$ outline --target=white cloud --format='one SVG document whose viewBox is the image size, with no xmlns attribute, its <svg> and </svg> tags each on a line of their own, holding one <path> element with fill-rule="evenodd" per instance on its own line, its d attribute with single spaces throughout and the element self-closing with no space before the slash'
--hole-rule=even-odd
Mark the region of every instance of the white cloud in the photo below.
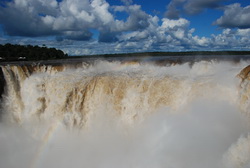
<svg viewBox="0 0 250 168">
<path fill-rule="evenodd" d="M 210 39 L 209 39 L 205 37 L 199 38 L 198 36 L 194 36 L 193 39 L 198 46 L 205 46 L 203 47 L 209 46 L 210 42 L 211 43 Z"/>
<path fill-rule="evenodd" d="M 177 45 L 184 41 L 188 42 L 190 39 L 187 38 L 190 36 L 191 31 L 188 31 L 189 25 L 190 24 L 189 21 L 183 18 L 181 18 L 177 20 L 173 20 L 165 18 L 162 19 L 162 24 L 159 28 L 159 32 L 161 33 L 161 36 L 165 36 L 170 35 L 172 39 L 178 43 Z M 169 37 L 168 39 L 170 39 Z"/>
<path fill-rule="evenodd" d="M 55 19 L 54 17 L 50 16 L 46 15 L 48 16 L 43 17 L 42 20 L 46 26 L 47 25 L 50 26 L 54 23 Z"/>
<path fill-rule="evenodd" d="M 180 12 L 178 8 L 179 6 L 183 5 L 184 2 L 186 2 L 186 0 L 174 0 L 170 1 L 170 2 L 167 7 L 167 10 L 165 14 L 166 17 L 172 19 L 176 19 L 180 18 Z"/>
<path fill-rule="evenodd" d="M 64 38 L 74 39 L 75 35 L 71 38 L 68 32 L 77 31 L 71 34 L 79 34 L 83 35 L 85 34 L 88 36 L 79 39 L 89 39 L 90 29 L 94 29 L 100 31 L 100 41 L 109 42 L 117 40 L 117 36 L 125 32 L 138 31 L 142 31 L 150 25 L 151 16 L 143 11 L 140 5 L 132 4 L 132 1 L 123 1 L 127 6 L 116 6 L 112 7 L 104 0 L 65 0 L 58 2 L 55 0 L 14 0 L 13 2 L 7 3 L 6 8 L 1 7 L 0 16 L 0 21 L 4 26 L 5 30 L 8 35 L 29 36 L 35 36 L 35 37 L 52 35 L 61 36 Z M 125 21 L 116 19 L 111 11 L 116 12 L 121 12 L 129 14 Z"/>
<path fill-rule="evenodd" d="M 178 15 L 178 19 L 160 18 L 149 14 L 142 10 L 142 6 L 131 3 L 133 1 L 124 1 L 125 5 L 117 6 L 111 6 L 104 0 L 65 0 L 58 2 L 55 0 L 15 0 L 9 3 L 6 8 L 0 7 L 0 22 L 9 36 L 42 37 L 48 37 L 56 36 L 58 41 L 48 41 L 44 40 L 40 41 L 29 40 L 25 41 L 19 41 L 13 37 L 13 41 L 6 39 L 1 39 L 1 42 L 9 42 L 27 44 L 48 44 L 48 46 L 59 48 L 70 54 L 95 54 L 121 52 L 163 51 L 197 50 L 234 49 L 240 48 L 245 49 L 250 49 L 250 28 L 242 29 L 224 29 L 222 33 L 218 35 L 213 35 L 210 37 L 202 37 L 195 35 L 195 29 L 191 27 L 190 21 Z M 172 0 L 168 8 L 178 9 L 181 4 L 183 10 L 192 9 L 194 11 L 201 11 L 209 7 L 211 8 L 216 6 L 223 0 L 210 0 L 205 2 L 200 0 Z M 242 21 L 248 22 L 249 6 L 243 8 L 238 4 L 234 4 L 225 8 L 225 13 L 221 18 L 217 20 L 217 24 L 222 27 L 222 23 L 230 22 L 226 19 L 234 13 L 239 21 L 238 28 Z M 114 16 L 118 13 L 122 13 L 128 16 L 120 20 Z M 92 39 L 93 33 L 98 40 Z M 236 23 L 232 18 L 231 22 Z"/>
<path fill-rule="evenodd" d="M 249 41 L 250 35 L 250 29 L 240 30 L 241 29 L 236 30 L 227 28 L 228 29 L 223 30 L 223 31 L 221 34 L 217 35 L 212 35 L 212 41 L 211 46 L 218 48 L 225 49 L 225 48 L 230 50 L 231 49 L 250 49 L 250 39 Z"/>
<path fill-rule="evenodd" d="M 250 37 L 250 28 L 246 29 L 239 29 L 237 30 L 237 34 L 243 37 Z"/>
<path fill-rule="evenodd" d="M 27 7 L 28 1 L 24 0 L 16 0 L 15 3 L 16 6 L 23 7 Z"/>
<path fill-rule="evenodd" d="M 165 14 L 166 17 L 172 19 L 177 19 L 181 17 L 180 15 L 182 11 L 183 12 L 192 15 L 200 13 L 209 8 L 217 8 L 221 6 L 221 2 L 225 1 L 227 0 L 171 0 L 167 7 L 167 10 Z"/>
<path fill-rule="evenodd" d="M 250 28 L 250 5 L 245 7 L 240 7 L 242 6 L 238 3 L 233 4 L 229 5 L 224 8 L 224 15 L 222 16 L 213 23 L 221 27 L 230 28 Z"/>
<path fill-rule="evenodd" d="M 93 0 L 91 4 L 91 5 L 93 8 L 93 14 L 100 20 L 101 20 L 104 25 L 109 24 L 107 23 L 113 22 L 114 19 L 111 13 L 108 11 L 109 5 L 105 0 Z"/>
<path fill-rule="evenodd" d="M 190 24 L 188 20 L 181 18 L 177 20 L 173 20 L 165 18 L 161 20 L 161 25 L 158 24 L 159 20 L 158 18 L 151 18 L 150 26 L 142 31 L 135 31 L 121 35 L 119 37 L 123 44 L 118 46 L 127 46 L 127 43 L 132 44 L 138 44 L 133 46 L 136 48 L 141 48 L 141 51 L 160 50 L 178 50 L 182 49 L 186 50 L 186 47 L 192 47 L 196 48 L 208 46 L 210 44 L 210 40 L 208 38 L 195 36 L 193 34 L 195 29 L 189 27 Z"/>
<path fill-rule="evenodd" d="M 120 0 L 126 5 L 131 5 L 133 2 L 133 0 Z"/>
<path fill-rule="evenodd" d="M 125 12 L 129 15 L 126 21 L 125 22 L 117 20 L 116 21 L 114 27 L 115 25 L 115 31 L 130 31 L 147 28 L 149 25 L 150 24 L 149 21 L 151 17 L 150 15 L 141 10 L 141 6 L 139 5 L 132 5 L 128 6 L 115 6 L 113 7 L 114 11 L 119 12 Z"/>
<path fill-rule="evenodd" d="M 109 53 L 137 52 L 150 51 L 172 51 L 195 50 L 218 50 L 239 49 L 239 47 L 243 49 L 250 49 L 250 29 L 239 30 L 225 29 L 220 35 L 213 35 L 209 38 L 210 37 L 201 37 L 194 35 L 195 29 L 189 27 L 189 21 L 183 18 L 177 20 L 163 19 L 160 25 L 158 23 L 158 18 L 151 18 L 151 22 L 149 26 L 145 29 L 140 31 L 133 31 L 129 33 L 125 33 L 119 36 L 118 35 L 119 41 L 111 43 L 108 45 L 105 43 L 100 44 L 96 43 L 94 47 L 87 46 L 87 48 L 91 48 L 92 54 L 99 54 L 104 52 L 96 48 L 97 46 L 103 49 L 105 48 L 105 52 Z"/>
<path fill-rule="evenodd" d="M 183 18 L 181 18 L 177 20 L 173 20 L 165 18 L 161 20 L 163 21 L 161 28 L 162 27 L 163 29 L 167 29 L 168 30 L 181 28 L 184 29 L 188 27 L 189 25 L 189 21 Z"/>
<path fill-rule="evenodd" d="M 224 1 L 227 1 L 225 0 L 187 0 L 187 1 L 184 6 L 184 9 L 186 13 L 191 14 L 195 14 L 200 13 L 206 9 L 209 8 L 217 8 L 221 6 L 220 3 Z"/>
<path fill-rule="evenodd" d="M 59 3 L 55 0 L 15 0 L 7 4 L 7 7 L 3 8 L 2 6 L 0 13 L 0 18 L 1 22 L 4 26 L 6 33 L 10 35 L 29 36 L 44 36 L 52 34 L 64 36 L 67 31 L 78 31 L 87 32 L 91 28 L 96 28 L 96 29 L 107 26 L 111 26 L 114 21 L 113 15 L 109 11 L 109 4 L 104 0 L 94 0 L 90 2 L 89 0 L 64 0 Z"/>
</svg>

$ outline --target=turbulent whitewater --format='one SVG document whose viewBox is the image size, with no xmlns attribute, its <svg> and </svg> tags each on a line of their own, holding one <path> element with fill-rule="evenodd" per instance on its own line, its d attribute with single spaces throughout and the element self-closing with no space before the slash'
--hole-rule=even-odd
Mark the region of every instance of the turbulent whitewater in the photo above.
<svg viewBox="0 0 250 168">
<path fill-rule="evenodd" d="M 232 62 L 228 61 L 200 61 L 191 63 L 159 65 L 153 62 L 133 62 L 97 60 L 90 63 L 85 62 L 76 64 L 52 65 L 5 65 L 1 67 L 5 80 L 5 85 L 1 103 L 0 140 L 0 167 L 18 167 L 22 168 L 33 167 L 39 168 L 46 167 L 63 167 L 129 168 L 236 168 L 250 168 L 250 73 L 249 61 Z"/>
</svg>

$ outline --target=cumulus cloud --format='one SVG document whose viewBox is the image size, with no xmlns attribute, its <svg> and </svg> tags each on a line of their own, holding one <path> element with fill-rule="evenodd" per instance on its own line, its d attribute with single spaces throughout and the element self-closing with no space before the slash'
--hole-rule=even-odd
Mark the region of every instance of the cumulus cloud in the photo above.
<svg viewBox="0 0 250 168">
<path fill-rule="evenodd" d="M 121 21 L 116 21 L 116 26 L 115 24 L 116 31 L 132 31 L 140 29 L 144 29 L 149 26 L 149 23 L 150 15 L 141 10 L 141 6 L 139 5 L 131 5 L 129 6 L 116 6 L 114 7 L 114 11 L 119 12 L 124 12 L 128 13 L 129 16 L 125 22 Z"/>
<path fill-rule="evenodd" d="M 210 42 L 208 38 L 195 36 L 193 34 L 196 29 L 189 28 L 190 22 L 184 18 L 176 19 L 171 19 L 163 18 L 160 25 L 158 24 L 159 18 L 155 16 L 151 18 L 150 24 L 146 29 L 139 31 L 135 31 L 118 36 L 123 43 L 117 45 L 117 49 L 126 47 L 127 50 L 132 46 L 138 50 L 143 51 L 155 51 L 164 50 L 162 51 L 171 50 L 187 50 L 191 48 L 196 48 L 208 46 Z"/>
<path fill-rule="evenodd" d="M 119 33 L 115 32 L 105 31 L 101 31 L 99 37 L 99 42 L 114 42 L 118 41 L 118 38 L 117 37 Z"/>
<path fill-rule="evenodd" d="M 55 47 L 61 49 L 71 55 L 113 53 L 153 51 L 172 51 L 195 50 L 203 50 L 246 49 L 250 49 L 250 37 L 249 16 L 249 7 L 242 7 L 238 4 L 229 5 L 224 8 L 224 15 L 213 24 L 228 28 L 223 30 L 221 34 L 213 35 L 210 37 L 202 37 L 195 35 L 195 29 L 191 27 L 190 21 L 180 16 L 182 11 L 191 14 L 202 12 L 205 8 L 217 8 L 223 0 L 173 0 L 168 4 L 167 18 L 161 18 L 149 14 L 142 10 L 141 5 L 133 4 L 133 0 L 121 0 L 125 5 L 116 6 L 112 6 L 105 0 L 40 0 L 14 0 L 12 1 L 6 1 L 4 5 L 0 4 L 0 23 L 8 36 L 25 36 L 21 40 L 14 37 L 10 39 L 2 37 L 0 43 L 10 43 L 41 45 L 45 44 L 49 47 Z M 116 18 L 116 14 L 121 14 L 127 17 L 120 19 Z M 56 37 L 56 40 L 52 40 L 51 37 Z M 236 27 L 246 29 L 233 29 Z M 234 15 L 236 20 L 232 19 Z"/>
<path fill-rule="evenodd" d="M 210 45 L 216 49 L 219 48 L 217 49 L 229 48 L 237 50 L 238 49 L 242 49 L 249 50 L 250 48 L 250 29 L 240 29 L 234 30 L 236 29 L 232 29 L 226 28 L 228 29 L 224 29 L 222 33 L 218 35 L 212 35 L 212 37 L 211 39 L 213 43 Z"/>
<path fill-rule="evenodd" d="M 208 8 L 217 8 L 221 6 L 220 3 L 226 0 L 204 0 L 206 1 L 202 0 L 188 0 L 184 7 L 185 11 L 189 14 L 195 14 L 199 13 Z"/>
<path fill-rule="evenodd" d="M 91 39 L 92 35 L 92 33 L 88 31 L 65 31 L 64 33 L 64 37 L 67 39 L 74 40 L 83 41 L 87 41 Z"/>
<path fill-rule="evenodd" d="M 236 30 L 232 29 L 226 29 L 220 34 L 209 37 L 201 37 L 194 35 L 195 29 L 190 27 L 190 22 L 184 18 L 174 19 L 169 19 L 165 18 L 161 20 L 161 25 L 156 25 L 158 17 L 154 22 L 150 23 L 150 26 L 145 29 L 141 31 L 135 31 L 121 35 L 119 37 L 121 41 L 118 43 L 112 43 L 116 45 L 111 47 L 110 49 L 116 52 L 132 52 L 155 51 L 177 51 L 200 50 L 240 50 L 238 49 L 249 50 L 250 48 L 250 29 L 240 29 Z"/>
<path fill-rule="evenodd" d="M 149 19 L 148 17 L 148 25 L 143 29 L 139 29 L 135 31 L 129 32 L 124 33 L 119 36 L 120 41 L 138 42 L 141 41 L 145 40 L 149 40 L 151 38 L 156 38 L 157 34 L 157 30 L 159 26 L 158 21 L 159 23 L 159 18 L 156 16 L 152 17 L 151 15 Z"/>
<path fill-rule="evenodd" d="M 180 18 L 180 10 L 178 8 L 182 5 L 183 5 L 184 2 L 186 2 L 186 0 L 173 0 L 168 4 L 167 8 L 167 12 L 166 10 L 165 16 L 170 19 L 176 19 Z"/>
<path fill-rule="evenodd" d="M 220 3 L 227 0 L 173 0 L 168 4 L 166 13 L 165 14 L 166 17 L 172 19 L 176 19 L 180 18 L 180 13 L 183 12 L 184 12 L 191 15 L 197 14 L 203 12 L 205 9 L 210 8 L 216 8 L 221 7 Z"/>
<path fill-rule="evenodd" d="M 38 9 L 38 12 L 35 12 L 35 6 L 38 6 L 38 2 L 32 1 L 33 2 L 23 0 L 19 0 L 15 2 L 8 2 L 6 6 L 7 7 L 0 7 L 1 8 L 0 13 L 0 19 L 4 29 L 10 35 L 19 35 L 28 36 L 47 35 L 55 34 L 58 33 L 52 30 L 40 21 L 39 14 L 46 10 L 43 7 L 43 5 L 46 5 L 41 3 Z M 48 6 L 47 11 L 50 12 L 53 7 L 53 3 L 49 4 L 47 4 Z"/>
<path fill-rule="evenodd" d="M 157 51 L 172 51 L 215 50 L 250 50 L 250 29 L 226 29 L 220 34 L 209 37 L 201 37 L 194 35 L 195 29 L 189 27 L 189 22 L 181 17 L 180 20 L 176 20 L 164 19 L 161 24 L 156 27 L 153 27 L 156 25 L 150 25 L 146 30 L 136 31 L 125 33 L 121 35 L 117 36 L 118 40 L 108 43 L 99 42 L 95 40 L 85 41 L 79 41 L 67 39 L 55 42 L 54 40 L 46 38 L 38 40 L 33 38 L 13 39 L 1 39 L 0 43 L 12 43 L 25 45 L 30 44 L 35 45 L 39 45 L 46 44 L 47 47 L 54 47 L 62 50 L 70 55 L 88 55 L 108 53 L 125 53 L 134 52 Z M 169 22 L 173 22 L 171 26 L 167 26 Z M 182 22 L 182 26 L 177 25 Z M 153 31 L 154 28 L 157 30 Z"/>
<path fill-rule="evenodd" d="M 96 17 L 92 15 L 88 15 L 88 12 L 91 8 L 91 4 L 86 0 L 81 1 L 79 0 L 65 0 L 59 3 L 55 0 L 13 0 L 15 1 L 8 2 L 5 7 L 1 7 L 0 14 L 0 19 L 5 31 L 8 35 L 21 36 L 32 36 L 36 37 L 40 36 L 57 35 L 61 35 L 66 37 L 70 37 L 69 31 L 78 31 L 76 32 L 82 31 L 81 35 L 83 36 L 85 33 L 87 36 L 83 38 L 89 38 L 88 23 L 92 22 Z M 73 39 L 76 33 L 72 33 Z"/>
<path fill-rule="evenodd" d="M 175 46 L 183 47 L 187 49 L 194 48 L 203 47 L 207 47 L 209 40 L 208 38 L 195 36 L 192 34 L 196 31 L 195 30 L 194 28 L 189 28 L 190 22 L 187 20 L 183 18 L 181 18 L 177 20 L 173 20 L 165 18 L 164 19 L 159 31 L 161 34 L 165 34 L 166 38 L 167 36 L 167 42 L 172 41 L 172 44 L 175 44 Z"/>
<path fill-rule="evenodd" d="M 127 6 L 116 6 L 112 7 L 104 0 L 64 0 L 60 2 L 53 0 L 14 0 L 6 3 L 5 7 L 1 6 L 0 15 L 1 24 L 3 24 L 4 29 L 7 34 L 13 36 L 31 36 L 35 37 L 42 36 L 56 35 L 57 37 L 62 36 L 61 39 L 66 39 L 87 40 L 91 39 L 92 34 L 89 30 L 94 28 L 100 32 L 99 40 L 102 42 L 112 42 L 117 40 L 116 36 L 124 32 L 141 30 L 149 26 L 150 15 L 141 10 L 141 6 L 134 4 L 132 0 L 122 0 Z M 129 14 L 125 21 L 116 19 L 112 12 L 123 12 Z"/>
<path fill-rule="evenodd" d="M 126 5 L 131 5 L 133 2 L 133 0 L 120 0 Z"/>
<path fill-rule="evenodd" d="M 221 27 L 228 28 L 250 28 L 250 5 L 245 7 L 240 7 L 242 6 L 238 3 L 233 4 L 229 5 L 224 8 L 224 15 L 222 16 L 213 23 Z"/>
</svg>

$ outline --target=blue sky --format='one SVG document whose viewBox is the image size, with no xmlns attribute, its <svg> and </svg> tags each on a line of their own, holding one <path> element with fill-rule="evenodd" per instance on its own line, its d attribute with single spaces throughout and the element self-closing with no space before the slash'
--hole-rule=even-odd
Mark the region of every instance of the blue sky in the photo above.
<svg viewBox="0 0 250 168">
<path fill-rule="evenodd" d="M 70 55 L 81 55 L 115 53 L 140 52 L 157 51 L 186 51 L 209 50 L 250 50 L 250 2 L 247 0 L 162 0 L 158 1 L 146 0 L 0 0 L 0 44 L 12 43 L 13 44 L 23 44 L 42 45 L 44 44 L 48 47 L 55 47 L 62 50 Z"/>
</svg>

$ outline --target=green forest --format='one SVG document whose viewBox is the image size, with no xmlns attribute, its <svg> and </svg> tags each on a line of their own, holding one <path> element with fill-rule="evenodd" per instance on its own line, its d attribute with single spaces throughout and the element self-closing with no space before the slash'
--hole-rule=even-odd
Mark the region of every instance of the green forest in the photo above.
<svg viewBox="0 0 250 168">
<path fill-rule="evenodd" d="M 167 56 L 167 57 L 171 56 L 175 57 L 176 56 L 250 56 L 250 51 L 185 51 L 181 52 L 144 52 L 126 53 L 118 53 L 108 54 L 90 55 L 72 56 L 69 57 L 72 58 L 94 58 L 104 58 L 121 57 L 156 57 L 160 56 L 162 57 Z"/>
<path fill-rule="evenodd" d="M 195 51 L 173 52 L 152 52 L 130 53 L 117 53 L 111 54 L 91 55 L 73 56 L 69 56 L 62 51 L 58 49 L 54 48 L 47 48 L 44 44 L 42 47 L 38 46 L 27 45 L 9 44 L 10 43 L 2 45 L 0 43 L 0 62 L 11 61 L 25 61 L 23 60 L 32 61 L 47 60 L 58 59 L 71 58 L 69 59 L 80 58 L 102 58 L 123 57 L 144 57 L 151 56 L 149 57 L 162 56 L 216 56 L 221 56 L 219 55 L 225 56 L 230 55 L 241 56 L 245 55 L 250 56 L 250 51 Z"/>
<path fill-rule="evenodd" d="M 236 55 L 240 55 L 238 56 L 245 55 L 249 55 L 250 57 L 250 51 L 185 51 L 181 52 L 148 52 L 130 53 L 125 53 L 109 54 L 93 55 L 88 57 L 108 57 L 106 58 L 113 57 L 142 57 L 149 56 L 153 57 L 158 56 L 219 56 Z M 72 58 L 76 57 L 74 58 L 85 57 L 83 56 L 71 56 Z"/>
<path fill-rule="evenodd" d="M 58 59 L 66 58 L 69 56 L 66 54 L 64 54 L 64 52 L 60 50 L 53 48 L 47 48 L 46 46 L 38 47 L 40 46 L 24 45 L 17 45 L 9 44 L 9 43 L 4 45 L 0 45 L 0 61 L 9 61 L 28 60 L 39 60 Z"/>
</svg>

